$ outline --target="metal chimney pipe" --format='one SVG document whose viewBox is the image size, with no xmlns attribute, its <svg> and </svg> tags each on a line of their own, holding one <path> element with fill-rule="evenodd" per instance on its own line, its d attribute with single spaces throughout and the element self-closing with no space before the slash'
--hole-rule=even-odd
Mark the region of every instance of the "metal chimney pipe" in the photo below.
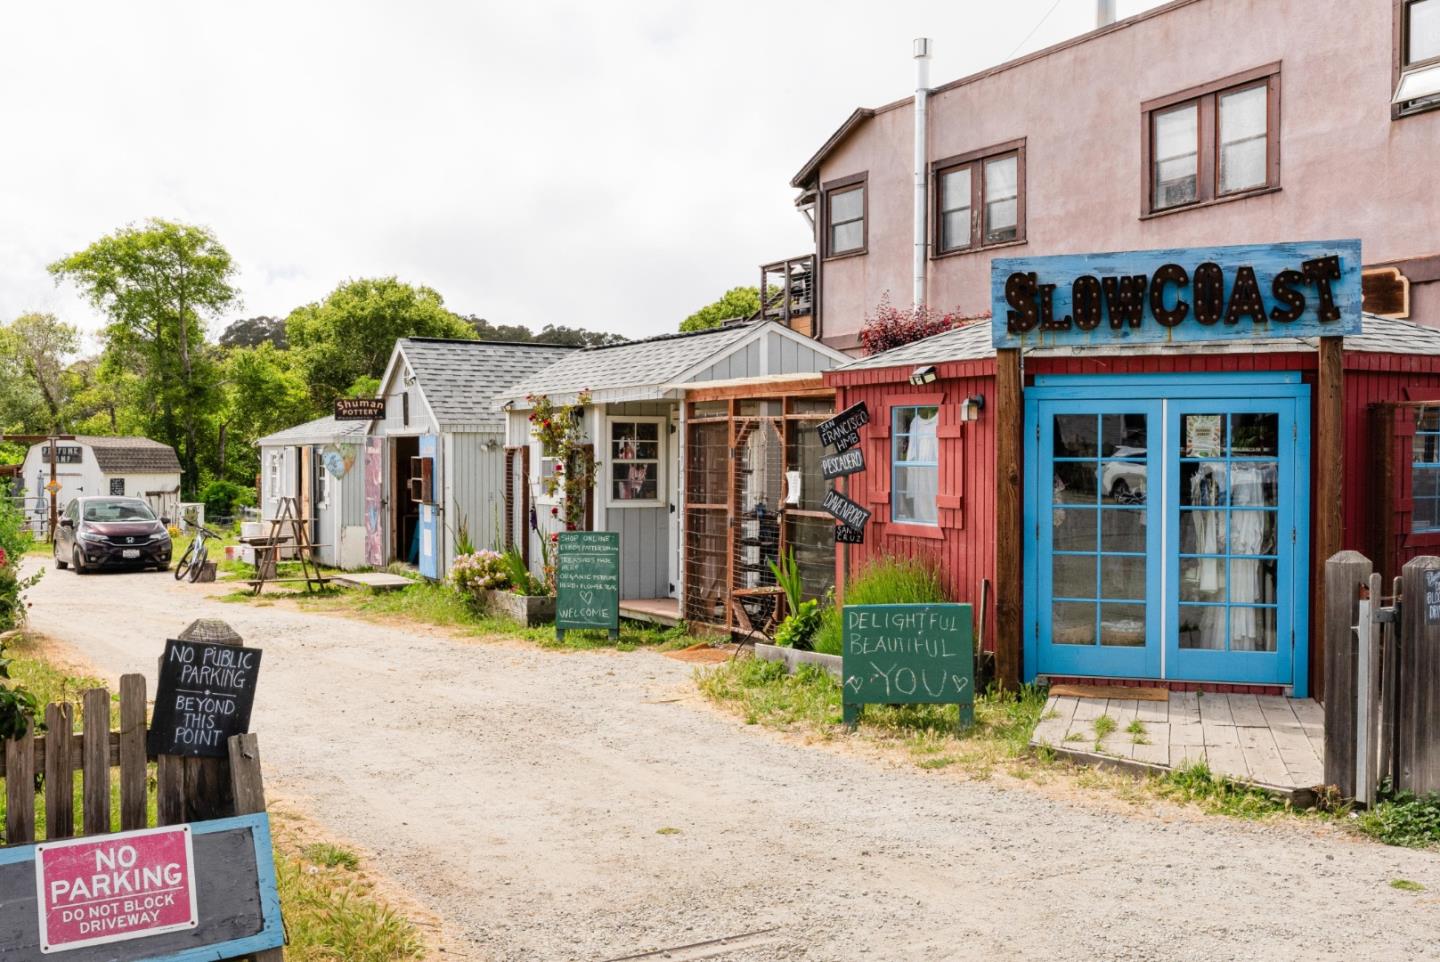
<svg viewBox="0 0 1440 962">
<path fill-rule="evenodd" d="M 1096 11 L 1096 29 L 1105 27 L 1115 22 L 1116 17 L 1115 0 L 1097 0 Z"/>
<path fill-rule="evenodd" d="M 913 305 L 918 311 L 926 302 L 926 279 L 928 263 L 927 202 L 928 173 L 927 102 L 929 86 L 929 62 L 931 50 L 931 39 L 922 37 L 914 40 L 913 52 L 916 68 L 916 86 L 914 98 L 914 200 Z"/>
</svg>

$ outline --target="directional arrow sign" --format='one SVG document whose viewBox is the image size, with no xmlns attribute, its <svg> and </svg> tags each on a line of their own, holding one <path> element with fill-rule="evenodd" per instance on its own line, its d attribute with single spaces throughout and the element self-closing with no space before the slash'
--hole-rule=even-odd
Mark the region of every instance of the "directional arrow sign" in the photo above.
<svg viewBox="0 0 1440 962">
<path fill-rule="evenodd" d="M 843 524 L 862 532 L 865 525 L 871 517 L 872 513 L 836 490 L 830 489 L 826 493 L 822 503 L 824 509 Z"/>
</svg>

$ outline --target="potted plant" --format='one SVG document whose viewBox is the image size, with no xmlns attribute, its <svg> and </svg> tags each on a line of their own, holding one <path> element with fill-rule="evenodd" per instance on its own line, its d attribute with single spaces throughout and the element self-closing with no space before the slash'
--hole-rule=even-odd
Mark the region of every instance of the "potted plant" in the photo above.
<svg viewBox="0 0 1440 962">
<path fill-rule="evenodd" d="M 464 595 L 473 606 L 488 613 L 506 615 L 528 628 L 554 621 L 555 600 L 544 582 L 531 576 L 520 553 L 513 548 L 504 552 L 481 550 L 457 556 L 452 564 L 449 576 L 453 587 Z"/>
</svg>

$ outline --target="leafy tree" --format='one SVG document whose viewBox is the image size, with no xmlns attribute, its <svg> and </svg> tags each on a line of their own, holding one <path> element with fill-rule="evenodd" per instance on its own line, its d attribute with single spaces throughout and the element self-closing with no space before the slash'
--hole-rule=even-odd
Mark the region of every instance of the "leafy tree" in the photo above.
<svg viewBox="0 0 1440 962">
<path fill-rule="evenodd" d="M 15 336 L 7 326 L 0 326 L 0 433 L 40 433 L 47 429 L 45 402 L 32 379 L 26 378 L 22 351 Z"/>
<path fill-rule="evenodd" d="M 300 352 L 313 400 L 326 407 L 362 376 L 380 377 L 398 338 L 420 336 L 474 339 L 475 333 L 471 326 L 445 308 L 441 296 L 431 288 L 406 284 L 392 277 L 353 280 L 343 283 L 322 301 L 297 308 L 286 318 L 285 325 L 291 349 Z"/>
<path fill-rule="evenodd" d="M 312 399 L 304 372 L 290 352 L 279 350 L 271 343 L 265 342 L 254 348 L 234 348 L 227 353 L 223 362 L 224 401 L 216 427 L 215 478 L 221 479 L 233 478 L 249 484 L 258 470 L 258 455 L 253 442 L 261 437 L 317 417 L 322 413 Z"/>
<path fill-rule="evenodd" d="M 627 339 L 621 335 L 559 325 L 547 324 L 538 334 L 522 324 L 496 325 L 483 318 L 468 314 L 463 318 L 474 330 L 478 339 L 588 347 L 624 343 Z"/>
<path fill-rule="evenodd" d="M 64 410 L 66 406 L 65 358 L 75 353 L 79 343 L 78 331 L 71 325 L 59 321 L 52 313 L 25 313 L 8 325 L 7 353 L 11 351 L 25 377 L 35 388 L 43 402 L 46 414 L 45 429 L 58 431 L 64 427 Z"/>
<path fill-rule="evenodd" d="M 281 349 L 288 347 L 284 319 L 270 316 L 258 316 L 231 322 L 220 335 L 219 344 L 222 348 L 245 347 L 256 347 L 263 343 L 269 343 Z"/>
<path fill-rule="evenodd" d="M 759 288 L 755 286 L 739 286 L 726 291 L 718 300 L 699 309 L 680 323 L 681 332 L 697 331 L 720 326 L 724 321 L 734 318 L 749 318 L 760 310 Z"/>
<path fill-rule="evenodd" d="M 71 280 L 95 307 L 105 312 L 110 320 L 104 331 L 106 361 L 112 371 L 119 365 L 139 372 L 154 413 L 146 419 L 149 434 L 159 436 L 180 450 L 186 488 L 192 495 L 199 480 L 199 428 L 219 403 L 218 378 L 213 356 L 205 350 L 205 324 L 238 301 L 238 292 L 231 282 L 236 270 L 229 254 L 209 229 L 153 218 L 141 226 L 129 225 L 48 267 L 57 280 Z"/>
</svg>

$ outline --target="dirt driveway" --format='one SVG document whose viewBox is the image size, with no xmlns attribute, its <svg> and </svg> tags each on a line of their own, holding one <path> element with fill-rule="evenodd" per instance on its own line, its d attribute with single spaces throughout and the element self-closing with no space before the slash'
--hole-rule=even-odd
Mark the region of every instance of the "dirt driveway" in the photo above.
<svg viewBox="0 0 1440 962">
<path fill-rule="evenodd" d="M 370 851 L 381 869 L 456 928 L 470 957 L 487 960 L 604 960 L 766 930 L 745 939 L 653 956 L 672 959 L 938 960 L 965 959 L 1195 960 L 1440 959 L 1440 855 L 1385 848 L 1292 823 L 1257 825 L 1170 812 L 1128 814 L 800 745 L 716 713 L 692 696 L 691 667 L 652 653 L 562 653 L 454 640 L 442 632 L 394 628 L 290 608 L 221 603 L 159 574 L 90 576 L 51 571 L 32 593 L 34 627 L 72 645 L 104 673 L 153 672 L 162 641 L 196 617 L 224 617 L 265 656 L 254 719 L 270 779 L 335 833 Z M 1429 891 L 1407 894 L 1389 886 L 1396 877 L 1423 882 Z"/>
</svg>

